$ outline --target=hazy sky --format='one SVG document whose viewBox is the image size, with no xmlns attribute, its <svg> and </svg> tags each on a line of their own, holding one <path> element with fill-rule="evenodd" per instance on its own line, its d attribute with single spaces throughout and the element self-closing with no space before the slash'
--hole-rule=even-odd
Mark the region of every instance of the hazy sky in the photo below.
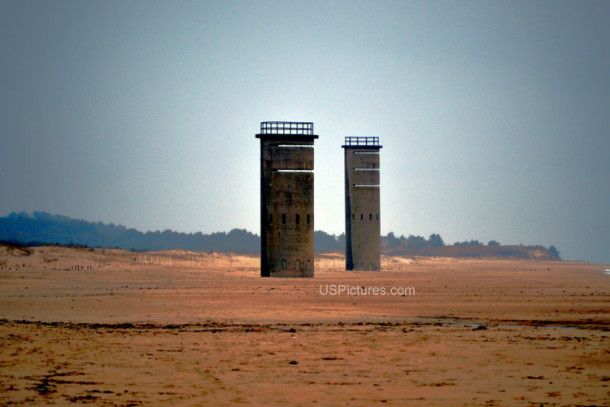
<svg viewBox="0 0 610 407">
<path fill-rule="evenodd" d="M 447 242 L 475 239 L 514 243 L 556 245 L 564 258 L 610 263 L 610 2 L 575 1 L 421 1 L 119 1 L 5 1 L 0 1 L 0 217 L 14 211 L 46 211 L 94 221 L 112 222 L 141 230 L 226 231 L 236 227 L 259 233 L 259 140 L 255 138 L 262 120 L 314 121 L 315 125 L 315 199 L 316 229 L 338 234 L 344 232 L 343 137 L 348 136 L 379 136 L 381 141 L 381 193 L 382 233 L 428 235 L 439 232 Z"/>
</svg>

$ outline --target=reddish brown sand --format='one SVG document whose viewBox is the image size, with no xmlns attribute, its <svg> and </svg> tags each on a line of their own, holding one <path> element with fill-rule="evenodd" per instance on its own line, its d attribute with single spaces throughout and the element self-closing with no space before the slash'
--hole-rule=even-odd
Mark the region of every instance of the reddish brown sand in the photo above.
<svg viewBox="0 0 610 407">
<path fill-rule="evenodd" d="M 258 405 L 321 405 L 534 406 L 610 406 L 610 276 L 601 272 L 610 266 L 575 262 L 384 258 L 381 272 L 343 272 L 341 255 L 317 256 L 315 279 L 260 279 L 257 257 L 172 251 L 141 255 L 120 251 L 53 248 L 36 248 L 31 255 L 0 247 L 0 405 L 28 405 L 86 403 L 96 405 L 229 405 L 243 403 Z M 328 290 L 347 286 L 355 294 L 323 295 Z M 375 290 L 386 291 L 386 295 L 374 295 Z M 392 295 L 395 288 L 405 295 Z"/>
</svg>

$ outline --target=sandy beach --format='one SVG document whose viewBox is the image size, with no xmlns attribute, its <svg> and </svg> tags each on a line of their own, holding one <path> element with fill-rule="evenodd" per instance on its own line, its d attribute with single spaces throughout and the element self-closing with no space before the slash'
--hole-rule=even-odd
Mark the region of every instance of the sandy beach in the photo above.
<svg viewBox="0 0 610 407">
<path fill-rule="evenodd" d="M 610 276 L 602 272 L 608 265 L 563 261 L 471 260 L 447 258 L 382 257 L 382 272 L 344 272 L 340 253 L 317 255 L 315 279 L 259 278 L 259 256 L 177 251 L 140 254 L 125 251 L 40 247 L 27 251 L 0 247 L 0 405 L 84 404 L 129 406 L 150 405 L 363 405 L 579 406 L 610 405 L 610 332 Z"/>
</svg>

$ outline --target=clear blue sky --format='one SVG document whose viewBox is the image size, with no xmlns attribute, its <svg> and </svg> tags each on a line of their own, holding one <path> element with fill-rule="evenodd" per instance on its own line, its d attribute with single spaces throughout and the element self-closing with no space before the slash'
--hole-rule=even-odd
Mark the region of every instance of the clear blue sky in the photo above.
<svg viewBox="0 0 610 407">
<path fill-rule="evenodd" d="M 338 234 L 344 232 L 343 163 L 342 139 L 346 136 L 379 136 L 384 147 L 381 155 L 382 233 L 427 235 L 439 232 L 448 243 L 469 239 L 557 246 L 564 258 L 610 263 L 610 24 L 610 3 L 583 1 L 209 1 L 129 1 L 0 1 L 0 217 L 12 212 L 41 210 L 94 221 L 113 222 L 142 230 L 227 231 L 236 227 L 259 233 L 259 141 L 254 137 L 262 120 L 314 121 L 318 138 L 315 149 L 315 228 Z"/>
</svg>

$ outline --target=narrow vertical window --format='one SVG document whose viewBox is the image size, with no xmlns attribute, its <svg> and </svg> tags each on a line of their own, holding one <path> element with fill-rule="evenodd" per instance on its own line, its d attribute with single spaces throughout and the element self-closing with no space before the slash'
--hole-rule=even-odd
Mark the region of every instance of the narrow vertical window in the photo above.
<svg viewBox="0 0 610 407">
<path fill-rule="evenodd" d="M 282 270 L 285 270 L 287 267 L 287 263 L 286 259 L 282 259 Z"/>
<path fill-rule="evenodd" d="M 300 215 L 298 214 L 296 214 L 296 218 L 295 221 L 298 226 L 300 223 Z"/>
<path fill-rule="evenodd" d="M 286 214 L 282 214 L 282 224 L 285 225 L 286 223 Z"/>
<path fill-rule="evenodd" d="M 369 220 L 372 220 L 372 214 L 373 213 L 369 214 Z"/>
<path fill-rule="evenodd" d="M 362 221 L 363 219 L 363 215 L 361 212 L 361 216 L 360 217 Z"/>
<path fill-rule="evenodd" d="M 274 215 L 270 214 L 268 216 L 268 224 L 271 225 L 273 224 L 273 216 Z"/>
<path fill-rule="evenodd" d="M 352 220 L 355 220 L 355 213 L 352 213 Z"/>
<path fill-rule="evenodd" d="M 310 225 L 310 214 L 307 214 L 306 219 L 307 225 Z"/>
</svg>

